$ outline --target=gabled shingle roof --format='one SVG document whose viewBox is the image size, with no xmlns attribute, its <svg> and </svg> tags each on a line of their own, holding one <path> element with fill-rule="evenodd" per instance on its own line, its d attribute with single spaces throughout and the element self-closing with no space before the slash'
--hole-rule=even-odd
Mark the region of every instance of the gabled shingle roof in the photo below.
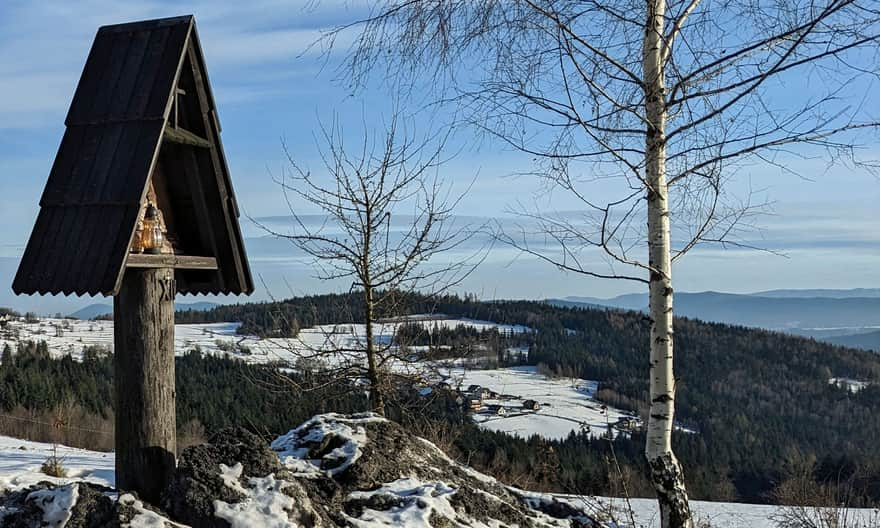
<svg viewBox="0 0 880 528">
<path fill-rule="evenodd" d="M 180 76 L 186 63 L 192 70 L 184 74 L 197 86 L 204 124 L 202 132 L 213 146 L 197 154 L 186 153 L 177 157 L 194 160 L 188 169 L 178 169 L 173 176 L 193 182 L 176 202 L 183 223 L 193 224 L 190 237 L 198 240 L 202 249 L 210 247 L 218 262 L 218 271 L 176 270 L 178 292 L 199 294 L 252 293 L 253 286 L 238 223 L 238 212 L 219 136 L 219 126 L 192 15 L 101 27 L 97 33 L 65 121 L 66 129 L 40 202 L 40 211 L 13 284 L 15 293 L 114 295 L 121 284 L 126 258 L 150 177 L 159 162 L 162 141 Z M 190 202 L 204 201 L 197 216 Z"/>
</svg>

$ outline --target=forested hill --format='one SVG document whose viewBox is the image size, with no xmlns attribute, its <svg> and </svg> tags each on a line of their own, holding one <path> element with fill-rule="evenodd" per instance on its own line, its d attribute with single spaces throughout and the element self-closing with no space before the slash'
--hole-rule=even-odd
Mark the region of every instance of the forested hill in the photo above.
<svg viewBox="0 0 880 528">
<path fill-rule="evenodd" d="M 757 497 L 778 482 L 795 453 L 814 454 L 824 465 L 825 471 L 866 472 L 877 485 L 880 498 L 880 455 L 874 445 L 880 434 L 880 356 L 779 333 L 678 318 L 676 322 L 676 374 L 678 381 L 677 418 L 700 434 L 678 436 L 682 460 L 696 472 L 729 478 L 741 496 Z M 409 304 L 411 313 L 437 313 L 532 327 L 529 361 L 600 382 L 600 396 L 612 404 L 638 410 L 647 400 L 647 363 L 648 323 L 643 313 L 558 307 L 538 302 L 516 301 L 483 302 L 446 296 L 436 300 L 414 299 Z M 244 331 L 267 335 L 288 334 L 313 324 L 356 321 L 359 296 L 327 295 L 293 299 L 275 303 L 223 306 L 207 312 L 178 313 L 179 322 L 243 321 Z M 855 395 L 828 383 L 833 376 L 875 382 Z"/>
</svg>

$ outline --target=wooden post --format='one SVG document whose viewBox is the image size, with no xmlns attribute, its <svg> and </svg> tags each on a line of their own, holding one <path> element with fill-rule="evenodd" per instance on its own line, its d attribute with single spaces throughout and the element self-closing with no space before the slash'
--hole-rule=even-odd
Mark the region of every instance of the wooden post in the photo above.
<svg viewBox="0 0 880 528">
<path fill-rule="evenodd" d="M 176 438 L 174 342 L 174 299 L 175 293 L 174 272 L 171 268 L 148 269 L 129 269 L 125 273 L 119 293 L 114 298 L 114 337 L 115 407 L 116 488 L 124 490 L 136 491 L 143 500 L 156 504 L 163 488 L 170 478 L 175 468 Z"/>
</svg>

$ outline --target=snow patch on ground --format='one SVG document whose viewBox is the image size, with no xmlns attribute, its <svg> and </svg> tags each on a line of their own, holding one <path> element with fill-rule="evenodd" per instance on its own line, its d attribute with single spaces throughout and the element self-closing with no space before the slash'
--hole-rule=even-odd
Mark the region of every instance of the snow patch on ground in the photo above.
<svg viewBox="0 0 880 528">
<path fill-rule="evenodd" d="M 356 518 L 345 514 L 345 519 L 352 525 L 358 528 L 374 528 L 378 526 L 401 526 L 417 528 L 431 528 L 436 525 L 438 517 L 447 519 L 455 526 L 467 526 L 473 528 L 501 528 L 507 526 L 496 519 L 490 520 L 488 524 L 474 518 L 472 512 L 456 509 L 449 500 L 457 493 L 456 489 L 441 481 L 425 482 L 415 478 L 402 478 L 385 484 L 375 490 L 354 492 L 348 495 L 350 499 L 364 502 L 364 511 Z M 536 511 L 537 526 L 556 527 L 570 526 L 568 519 L 557 519 Z M 384 505 L 393 504 L 393 506 L 379 510 L 369 507 L 374 502 Z M 474 491 L 500 502 L 498 497 L 481 490 Z M 436 524 L 430 523 L 433 518 Z"/>
<path fill-rule="evenodd" d="M 346 520 L 356 527 L 369 528 L 376 526 L 403 526 L 417 528 L 432 528 L 430 520 L 434 514 L 453 520 L 457 517 L 456 511 L 449 502 L 449 498 L 456 493 L 456 490 L 442 482 L 432 482 L 426 483 L 413 478 L 404 478 L 383 485 L 376 490 L 353 492 L 348 496 L 354 500 L 363 500 L 368 504 L 370 500 L 377 498 L 398 504 L 386 510 L 377 510 L 366 507 L 358 519 L 345 515 Z"/>
<path fill-rule="evenodd" d="M 262 478 L 250 477 L 247 489 L 239 481 L 244 467 L 240 462 L 231 467 L 221 464 L 220 468 L 221 476 L 226 486 L 244 495 L 245 499 L 237 503 L 228 503 L 218 500 L 214 500 L 214 508 L 215 516 L 225 520 L 234 528 L 250 528 L 254 527 L 279 528 L 296 528 L 296 525 L 288 520 L 288 511 L 294 507 L 293 499 L 282 492 L 285 482 L 277 480 L 273 474 Z"/>
<path fill-rule="evenodd" d="M 43 511 L 43 522 L 45 526 L 61 528 L 65 526 L 72 514 L 71 509 L 75 505 L 78 498 L 78 486 L 73 483 L 51 490 L 38 490 L 28 494 L 26 501 L 33 503 Z"/>
<path fill-rule="evenodd" d="M 164 528 L 169 525 L 182 528 L 186 528 L 185 525 L 175 523 L 151 510 L 147 509 L 141 501 L 131 494 L 123 494 L 119 496 L 119 502 L 130 507 L 137 512 L 128 523 L 122 526 L 129 528 Z"/>
<path fill-rule="evenodd" d="M 637 498 L 629 499 L 605 497 L 591 497 L 572 495 L 561 495 L 526 492 L 520 492 L 534 506 L 541 501 L 554 500 L 564 502 L 580 508 L 611 526 L 645 528 L 661 528 L 658 504 L 655 499 Z M 786 507 L 773 505 L 768 505 L 699 501 L 691 501 L 690 505 L 696 526 L 705 526 L 715 528 L 779 528 L 781 519 Z M 846 525 L 855 528 L 875 528 L 880 525 L 880 510 L 850 508 L 840 510 L 840 516 L 847 519 Z M 803 507 L 803 511 L 820 512 L 819 508 Z"/>
<path fill-rule="evenodd" d="M 246 491 L 240 484 L 240 478 L 243 470 L 243 466 L 240 462 L 230 467 L 224 464 L 220 464 L 220 474 L 225 486 L 238 492 L 246 495 Z"/>
<path fill-rule="evenodd" d="M 361 457 L 361 448 L 367 443 L 367 434 L 362 424 L 385 421 L 385 419 L 371 412 L 348 416 L 331 413 L 316 416 L 298 427 L 279 437 L 271 443 L 270 448 L 277 453 L 282 464 L 299 476 L 322 474 L 332 476 L 343 472 Z M 320 453 L 320 458 L 308 458 L 315 447 L 321 446 L 326 436 L 333 436 L 344 442 L 326 453 Z"/>
<path fill-rule="evenodd" d="M 48 476 L 40 472 L 40 467 L 54 452 L 51 444 L 35 442 L 0 436 L 0 490 L 15 490 L 25 488 L 46 480 L 59 485 L 81 480 L 113 488 L 115 482 L 114 457 L 113 453 L 102 453 L 59 445 L 57 449 L 57 454 L 68 474 L 68 478 L 57 478 Z"/>
</svg>

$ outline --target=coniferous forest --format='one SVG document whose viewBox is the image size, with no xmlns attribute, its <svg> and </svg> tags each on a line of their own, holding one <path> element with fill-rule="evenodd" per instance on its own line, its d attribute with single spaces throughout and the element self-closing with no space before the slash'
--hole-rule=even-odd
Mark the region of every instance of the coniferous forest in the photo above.
<svg viewBox="0 0 880 528">
<path fill-rule="evenodd" d="M 821 482 L 846 480 L 854 485 L 861 503 L 876 504 L 880 501 L 880 457 L 874 440 L 880 436 L 880 385 L 880 356 L 773 332 L 681 319 L 676 321 L 677 418 L 690 432 L 675 433 L 675 444 L 694 498 L 719 500 L 774 501 L 774 490 L 794 472 L 799 461 L 811 460 L 813 478 Z M 430 343 L 463 343 L 470 339 L 529 347 L 527 363 L 542 366 L 540 370 L 600 381 L 598 396 L 611 405 L 643 413 L 647 398 L 646 351 L 648 324 L 641 313 L 606 310 L 564 308 L 536 302 L 516 301 L 485 302 L 451 296 L 440 298 L 413 297 L 407 304 L 411 313 L 436 313 L 526 326 L 531 330 L 510 336 L 470 329 L 432 330 L 415 338 Z M 439 390 L 427 399 L 403 390 L 388 414 L 439 444 L 452 455 L 513 485 L 573 493 L 616 493 L 623 482 L 633 495 L 650 496 L 642 458 L 643 435 L 638 432 L 612 442 L 574 434 L 562 441 L 517 438 L 476 428 L 461 408 Z M 270 366 L 252 366 L 233 359 L 212 357 L 193 351 L 177 359 L 178 426 L 196 427 L 207 435 L 229 425 L 241 425 L 268 437 L 282 433 L 315 413 L 361 411 L 365 404 L 362 391 L 278 372 Z M 18 351 L 4 350 L 0 371 L 0 403 L 4 413 L 23 410 L 48 412 L 73 402 L 88 413 L 106 418 L 112 415 L 112 361 L 101 350 L 90 350 L 81 363 L 68 358 L 50 359 L 44 343 L 26 343 Z M 277 302 L 221 306 L 208 312 L 178 312 L 178 322 L 241 321 L 243 333 L 289 336 L 313 324 L 356 321 L 358 296 L 323 295 Z M 830 377 L 845 377 L 876 382 L 856 394 L 829 384 Z"/>
</svg>

